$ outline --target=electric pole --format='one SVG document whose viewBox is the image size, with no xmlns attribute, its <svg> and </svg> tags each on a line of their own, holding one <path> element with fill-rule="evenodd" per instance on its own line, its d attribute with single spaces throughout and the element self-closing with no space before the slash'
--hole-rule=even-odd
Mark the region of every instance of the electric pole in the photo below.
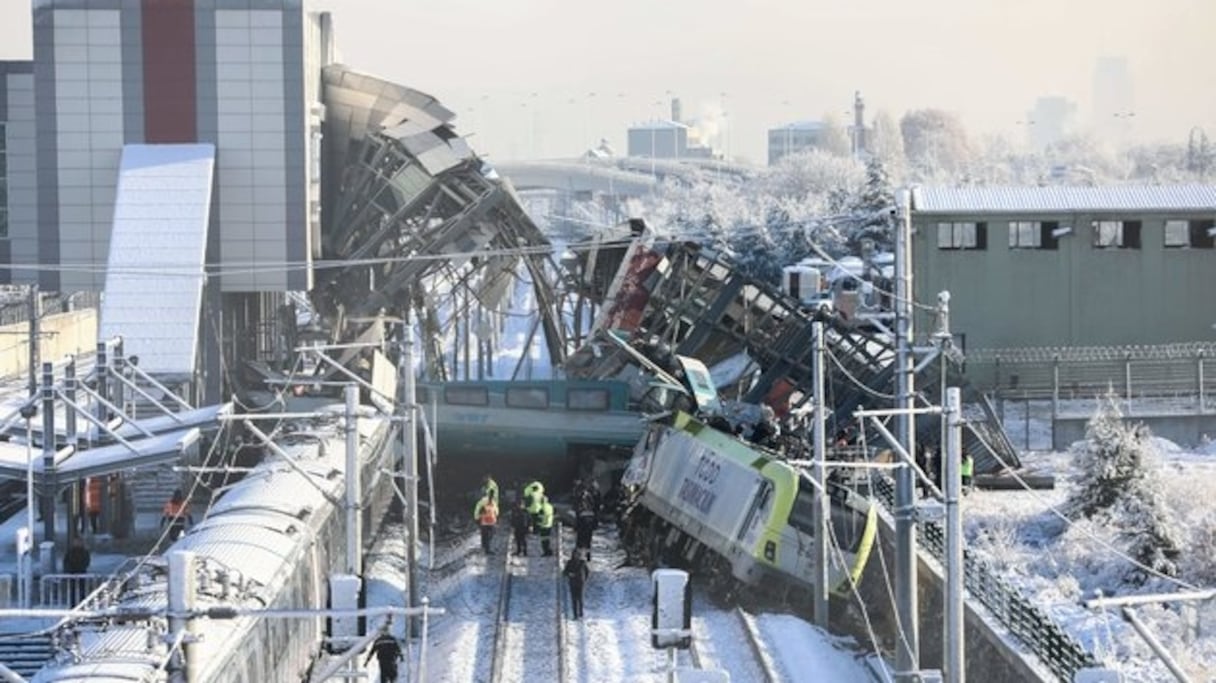
<svg viewBox="0 0 1216 683">
<path fill-rule="evenodd" d="M 897 469 L 895 500 L 896 572 L 896 591 L 898 622 L 902 635 L 897 641 L 897 680 L 906 683 L 913 682 L 919 669 L 918 586 L 915 504 L 915 476 L 910 465 Z M 911 303 L 912 293 L 910 192 L 902 189 L 897 196 L 897 224 L 895 234 L 895 267 L 896 287 L 894 307 L 896 321 L 896 423 L 898 440 L 909 454 L 914 454 L 915 444 L 914 359 L 912 349 L 913 324 Z"/>
<path fill-rule="evenodd" d="M 814 464 L 813 475 L 818 487 L 816 499 L 815 554 L 815 580 L 813 602 L 813 614 L 816 625 L 826 630 L 828 626 L 829 608 L 828 577 L 828 531 L 830 523 L 828 496 L 826 489 L 826 435 L 827 413 L 825 405 L 824 364 L 826 357 L 824 341 L 824 323 L 817 321 L 812 324 L 815 351 L 814 380 L 815 427 L 814 436 Z"/>
</svg>

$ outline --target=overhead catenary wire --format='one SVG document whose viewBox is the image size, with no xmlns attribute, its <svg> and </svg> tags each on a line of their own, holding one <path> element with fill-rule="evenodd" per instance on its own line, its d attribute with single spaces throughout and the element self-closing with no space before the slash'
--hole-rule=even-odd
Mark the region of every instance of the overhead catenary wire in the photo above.
<svg viewBox="0 0 1216 683">
<path fill-rule="evenodd" d="M 354 259 L 330 259 L 272 262 L 232 262 L 206 263 L 198 267 L 184 267 L 179 263 L 146 262 L 139 267 L 111 268 L 101 263 L 95 265 L 38 263 L 0 264 L 0 272 L 18 273 L 105 274 L 186 278 L 191 279 L 244 275 L 279 274 L 306 268 L 321 269 L 373 266 L 430 261 L 441 261 L 502 256 L 549 255 L 555 250 L 553 244 L 538 244 L 430 254 L 415 254 Z M 780 234 L 804 231 L 812 226 L 871 221 L 874 215 L 842 214 L 793 222 L 778 229 L 758 224 L 730 226 L 733 235 L 764 232 Z M 654 245 L 665 245 L 706 238 L 702 231 L 682 230 L 657 235 L 651 240 Z M 628 246 L 634 238 L 578 244 L 567 244 L 563 247 L 571 252 L 588 251 L 616 246 Z M 811 241 L 810 246 L 820 257 L 838 267 L 844 267 L 840 261 L 830 255 L 817 243 Z M 935 311 L 937 306 L 910 300 L 909 304 L 926 311 Z M 875 290 L 895 300 L 895 293 L 879 288 Z"/>
</svg>

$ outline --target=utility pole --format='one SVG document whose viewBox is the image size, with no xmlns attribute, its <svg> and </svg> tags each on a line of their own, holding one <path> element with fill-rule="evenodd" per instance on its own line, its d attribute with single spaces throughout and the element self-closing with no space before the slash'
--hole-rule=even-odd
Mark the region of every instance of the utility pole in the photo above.
<svg viewBox="0 0 1216 683">
<path fill-rule="evenodd" d="M 910 465 L 896 470 L 895 514 L 896 566 L 895 571 L 898 626 L 903 634 L 897 641 L 897 682 L 912 683 L 919 669 L 918 598 L 918 575 L 916 562 L 915 477 Z M 896 288 L 894 305 L 896 322 L 896 423 L 898 440 L 909 454 L 914 454 L 915 445 L 914 362 L 912 347 L 913 326 L 911 300 L 912 294 L 910 192 L 901 189 L 897 196 L 897 224 L 895 232 L 895 266 Z"/>
<path fill-rule="evenodd" d="M 358 576 L 361 572 L 361 551 L 360 504 L 359 493 L 360 489 L 359 446 L 357 423 L 357 410 L 359 391 L 357 385 L 351 384 L 344 388 L 346 425 L 345 438 L 345 461 L 346 554 L 346 573 L 351 576 Z"/>
<path fill-rule="evenodd" d="M 402 396 L 399 402 L 403 410 L 402 455 L 406 496 L 406 508 L 403 512 L 406 531 L 406 542 L 408 606 L 412 607 L 418 604 L 417 555 L 418 531 L 418 496 L 416 407 L 416 392 L 413 365 L 413 348 L 415 341 L 410 308 L 407 304 L 403 314 L 403 338 L 398 370 L 402 389 Z M 408 619 L 406 625 L 406 636 L 408 640 L 414 630 L 414 619 Z"/>
<path fill-rule="evenodd" d="M 956 386 L 946 389 L 943 419 L 946 437 L 943 450 L 946 538 L 946 590 L 944 607 L 946 636 L 944 640 L 943 667 L 947 683 L 965 683 L 964 636 L 964 598 L 963 591 L 964 575 L 962 525 L 960 505 L 961 483 L 961 391 Z"/>
<path fill-rule="evenodd" d="M 55 413 L 55 402 L 53 368 L 52 363 L 42 363 L 42 382 L 41 393 L 43 416 L 42 446 L 44 471 L 43 494 L 42 500 L 44 529 L 43 536 L 44 542 L 51 542 L 51 558 L 42 558 L 43 566 L 56 567 L 53 546 L 56 535 L 55 518 L 57 490 L 55 459 L 56 452 Z"/>
<path fill-rule="evenodd" d="M 829 565 L 828 548 L 828 531 L 830 523 L 828 494 L 826 488 L 826 437 L 827 413 L 825 405 L 824 374 L 825 351 L 824 338 L 824 323 L 817 321 L 812 324 L 815 354 L 814 375 L 814 395 L 815 415 L 813 476 L 817 484 L 815 539 L 815 580 L 813 602 L 813 614 L 816 625 L 826 630 L 828 626 L 829 615 L 828 570 Z"/>
<path fill-rule="evenodd" d="M 28 390 L 31 398 L 36 395 L 38 388 L 38 375 L 40 328 L 41 306 L 38 286 L 35 284 L 30 286 L 28 304 L 28 327 L 29 331 L 28 348 Z"/>
</svg>

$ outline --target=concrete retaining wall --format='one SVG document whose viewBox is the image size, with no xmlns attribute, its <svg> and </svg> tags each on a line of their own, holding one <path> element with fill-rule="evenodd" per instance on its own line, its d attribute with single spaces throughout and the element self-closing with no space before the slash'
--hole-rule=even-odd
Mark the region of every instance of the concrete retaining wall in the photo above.
<svg viewBox="0 0 1216 683">
<path fill-rule="evenodd" d="M 1151 414 L 1125 416 L 1125 420 L 1132 423 L 1142 423 L 1148 426 L 1154 435 L 1164 438 L 1187 448 L 1193 448 L 1201 444 L 1204 437 L 1216 438 L 1216 413 L 1199 414 L 1195 413 L 1176 413 L 1170 414 L 1159 413 Z M 1067 450 L 1072 443 L 1085 439 L 1085 429 L 1090 417 L 1058 417 L 1053 422 L 1053 449 L 1059 451 Z"/>
<path fill-rule="evenodd" d="M 1018 648 L 1016 639 L 1010 634 L 975 600 L 968 598 L 965 609 L 965 662 L 967 679 L 987 683 L 1024 683 L 1028 681 L 1053 681 L 1057 678 L 1032 654 Z M 879 513 L 879 541 L 882 545 L 881 552 L 876 548 L 866 569 L 859 589 L 872 625 L 887 653 L 893 652 L 898 635 L 896 611 L 893 599 L 895 570 L 894 531 L 893 520 L 884 512 Z M 940 669 L 943 661 L 944 621 L 943 611 L 944 591 L 944 574 L 935 561 L 926 560 L 923 550 L 918 565 L 918 584 L 920 655 L 921 669 Z"/>
<path fill-rule="evenodd" d="M 83 309 L 70 312 L 45 316 L 41 320 L 40 358 L 44 361 L 56 361 L 68 355 L 95 351 L 97 342 L 98 318 L 96 309 Z M 28 322 L 0 326 L 0 377 L 14 377 L 27 373 L 29 356 Z"/>
</svg>

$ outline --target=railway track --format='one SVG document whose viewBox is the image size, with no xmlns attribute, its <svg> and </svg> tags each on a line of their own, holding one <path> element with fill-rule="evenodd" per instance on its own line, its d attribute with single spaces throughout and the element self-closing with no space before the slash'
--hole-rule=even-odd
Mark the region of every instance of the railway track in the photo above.
<svg viewBox="0 0 1216 683">
<path fill-rule="evenodd" d="M 503 549 L 502 573 L 493 640 L 493 648 L 489 679 L 493 683 L 530 679 L 566 682 L 566 629 L 561 576 L 562 552 L 562 535 L 560 531 L 554 535 L 554 557 L 529 555 L 525 558 L 516 557 Z"/>
<path fill-rule="evenodd" d="M 780 683 L 785 680 L 780 674 L 775 663 L 762 645 L 758 628 L 753 617 L 741 608 L 737 607 L 730 612 L 733 626 L 729 628 L 729 635 L 722 630 L 723 623 L 711 631 L 703 621 L 693 620 L 693 637 L 688 653 L 688 661 L 696 669 L 716 669 L 726 663 L 717 661 L 715 654 L 715 641 L 725 638 L 736 639 L 740 633 L 747 644 L 747 650 L 752 656 L 751 666 L 746 666 L 744 662 L 730 662 L 734 670 L 727 672 L 733 680 L 755 680 L 770 683 Z"/>
</svg>

